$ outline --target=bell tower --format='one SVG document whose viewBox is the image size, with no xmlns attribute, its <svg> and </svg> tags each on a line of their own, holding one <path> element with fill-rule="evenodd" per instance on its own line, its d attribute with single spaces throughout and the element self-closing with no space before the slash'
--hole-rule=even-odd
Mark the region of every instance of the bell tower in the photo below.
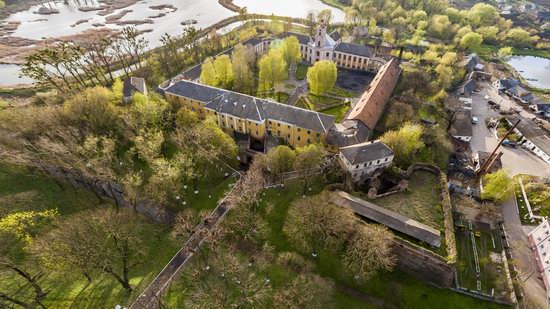
<svg viewBox="0 0 550 309">
<path fill-rule="evenodd" d="M 320 47 L 324 47 L 324 43 L 326 38 L 326 24 L 323 19 L 322 21 L 321 19 L 321 23 L 319 27 L 316 32 L 315 37 L 315 47 L 319 48 Z"/>
</svg>

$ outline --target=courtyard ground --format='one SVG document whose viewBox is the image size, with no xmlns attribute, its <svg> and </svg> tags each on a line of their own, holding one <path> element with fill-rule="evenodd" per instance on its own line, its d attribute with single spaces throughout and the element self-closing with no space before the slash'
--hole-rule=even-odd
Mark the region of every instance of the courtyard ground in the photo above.
<svg viewBox="0 0 550 309">
<path fill-rule="evenodd" d="M 407 217 L 430 226 L 439 230 L 443 230 L 443 213 L 440 199 L 441 193 L 439 182 L 436 176 L 431 173 L 424 171 L 415 171 L 411 176 L 409 183 L 409 187 L 406 191 L 375 199 L 370 202 L 396 212 Z"/>
</svg>

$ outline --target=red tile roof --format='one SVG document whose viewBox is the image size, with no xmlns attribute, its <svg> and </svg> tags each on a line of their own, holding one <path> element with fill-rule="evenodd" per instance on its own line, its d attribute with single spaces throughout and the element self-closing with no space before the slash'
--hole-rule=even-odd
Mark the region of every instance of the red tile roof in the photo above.
<svg viewBox="0 0 550 309">
<path fill-rule="evenodd" d="M 384 65 L 381 68 L 368 88 L 348 115 L 347 120 L 353 119 L 362 121 L 369 129 L 373 130 L 376 125 L 395 86 L 399 77 L 401 71 L 398 59 L 394 58 Z"/>
</svg>

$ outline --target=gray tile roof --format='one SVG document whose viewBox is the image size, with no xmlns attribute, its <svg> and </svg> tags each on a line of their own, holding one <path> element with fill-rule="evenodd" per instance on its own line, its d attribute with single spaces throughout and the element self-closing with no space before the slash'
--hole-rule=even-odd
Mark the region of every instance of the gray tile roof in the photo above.
<svg viewBox="0 0 550 309">
<path fill-rule="evenodd" d="M 470 96 L 471 96 L 475 89 L 476 89 L 477 85 L 476 81 L 472 79 L 470 79 L 460 85 L 459 88 L 459 93 L 463 95 Z"/>
<path fill-rule="evenodd" d="M 290 36 L 296 36 L 300 44 L 304 45 L 308 45 L 308 44 L 311 40 L 310 36 L 298 33 L 292 32 L 285 32 L 277 36 L 282 39 L 283 39 Z"/>
<path fill-rule="evenodd" d="M 519 118 L 521 121 L 516 128 L 525 138 L 529 140 L 539 148 L 546 153 L 550 155 L 550 137 L 545 130 L 539 127 L 535 122 L 530 119 L 520 116 L 510 116 L 506 118 L 510 124 L 514 124 Z"/>
<path fill-rule="evenodd" d="M 164 92 L 193 99 L 204 103 L 206 107 L 221 113 L 228 114 L 240 118 L 262 122 L 268 119 L 286 123 L 314 131 L 321 132 L 327 132 L 330 127 L 334 124 L 334 117 L 332 116 L 300 108 L 246 95 L 185 80 L 181 80 L 166 88 Z"/>
<path fill-rule="evenodd" d="M 366 142 L 371 132 L 367 126 L 361 121 L 357 120 L 345 120 L 340 124 L 336 124 L 330 128 L 328 133 L 325 139 L 326 144 L 334 145 L 340 147 L 344 147 L 361 143 Z"/>
<path fill-rule="evenodd" d="M 390 148 L 380 141 L 375 141 L 373 142 L 366 142 L 346 147 L 340 148 L 341 154 L 352 164 L 360 164 L 392 156 L 394 153 Z"/>
<path fill-rule="evenodd" d="M 146 86 L 145 81 L 143 78 L 135 77 L 131 77 L 125 80 L 124 79 L 123 88 L 123 96 L 126 97 L 130 97 L 136 92 L 145 93 L 146 90 Z"/>
<path fill-rule="evenodd" d="M 472 128 L 471 110 L 461 110 L 456 113 L 455 121 L 451 127 L 450 132 L 451 136 L 472 136 L 473 132 Z"/>
<path fill-rule="evenodd" d="M 374 48 L 370 46 L 366 46 L 350 43 L 341 42 L 336 46 L 335 51 L 351 54 L 365 57 L 369 57 L 374 56 L 375 52 Z"/>
<path fill-rule="evenodd" d="M 329 34 L 329 35 L 333 40 L 337 42 L 338 41 L 342 38 L 342 36 L 340 32 L 336 30 Z"/>
</svg>

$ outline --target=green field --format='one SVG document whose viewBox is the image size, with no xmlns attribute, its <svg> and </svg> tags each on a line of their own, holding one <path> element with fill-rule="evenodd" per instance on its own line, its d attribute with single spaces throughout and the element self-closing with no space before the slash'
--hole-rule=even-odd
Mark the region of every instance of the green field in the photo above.
<svg viewBox="0 0 550 309">
<path fill-rule="evenodd" d="M 318 111 L 325 114 L 331 115 L 335 117 L 334 121 L 336 122 L 340 122 L 344 117 L 348 111 L 350 107 L 349 105 L 345 104 L 339 106 L 333 107 L 326 109 Z"/>
</svg>

